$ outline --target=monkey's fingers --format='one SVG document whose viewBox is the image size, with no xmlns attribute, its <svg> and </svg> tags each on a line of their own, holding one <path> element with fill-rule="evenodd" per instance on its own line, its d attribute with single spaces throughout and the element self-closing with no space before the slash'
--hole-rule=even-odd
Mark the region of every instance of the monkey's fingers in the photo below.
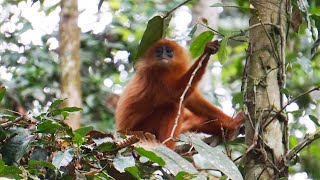
<svg viewBox="0 0 320 180">
<path fill-rule="evenodd" d="M 207 43 L 205 48 L 205 52 L 209 53 L 210 55 L 213 54 L 217 53 L 218 50 L 220 46 L 220 42 L 217 40 L 210 42 Z"/>
</svg>

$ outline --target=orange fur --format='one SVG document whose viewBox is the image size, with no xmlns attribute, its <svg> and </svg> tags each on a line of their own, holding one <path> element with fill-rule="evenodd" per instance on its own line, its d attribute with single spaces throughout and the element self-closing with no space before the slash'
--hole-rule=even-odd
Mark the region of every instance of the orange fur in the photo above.
<svg viewBox="0 0 320 180">
<path fill-rule="evenodd" d="M 227 115 L 207 101 L 196 88 L 205 71 L 210 55 L 216 53 L 219 45 L 217 41 L 212 42 L 207 44 L 205 51 L 193 65 L 189 68 L 189 56 L 183 48 L 175 42 L 165 39 L 161 39 L 154 44 L 139 61 L 136 67 L 136 73 L 127 86 L 118 103 L 116 111 L 116 124 L 117 130 L 124 132 L 133 131 L 143 131 L 153 133 L 161 142 L 169 138 L 178 112 L 180 97 L 187 86 L 191 76 L 198 64 L 201 58 L 204 58 L 202 65 L 197 71 L 193 79 L 192 84 L 187 92 L 185 97 L 181 114 L 174 134 L 174 138 L 187 131 L 194 131 L 207 133 L 217 135 L 221 135 L 221 128 L 228 129 L 227 138 L 235 133 L 238 128 L 243 122 L 244 118 L 243 113 L 239 113 L 234 119 Z M 168 60 L 159 59 L 158 56 L 170 54 L 166 52 L 165 48 L 173 49 L 173 57 L 168 58 Z M 172 149 L 175 147 L 173 141 L 169 141 L 165 144 Z M 160 49 L 161 53 L 157 56 L 155 51 Z"/>
</svg>

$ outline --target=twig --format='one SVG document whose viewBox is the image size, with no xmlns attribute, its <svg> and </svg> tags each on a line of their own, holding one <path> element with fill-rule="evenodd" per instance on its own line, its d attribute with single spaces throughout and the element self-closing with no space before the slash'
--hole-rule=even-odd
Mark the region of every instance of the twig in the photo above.
<svg viewBox="0 0 320 180">
<path fill-rule="evenodd" d="M 275 116 L 273 116 L 273 118 L 268 122 L 267 122 L 263 128 L 264 129 L 276 118 L 283 112 L 286 107 L 301 97 L 314 91 L 318 91 L 320 90 L 320 86 L 318 86 L 314 88 L 303 93 L 292 99 L 284 106 L 279 110 Z"/>
<path fill-rule="evenodd" d="M 19 116 L 21 117 L 17 117 L 14 121 L 11 121 L 1 124 L 2 128 L 7 128 L 12 126 L 17 123 L 26 118 L 26 116 Z"/>
<path fill-rule="evenodd" d="M 168 12 L 167 12 L 163 18 L 167 18 L 171 13 L 182 6 L 191 1 L 193 0 L 187 0 L 185 1 L 174 8 Z"/>
<path fill-rule="evenodd" d="M 300 142 L 287 153 L 286 157 L 287 161 L 291 160 L 293 157 L 297 155 L 297 153 L 298 153 L 304 148 L 310 144 L 317 139 L 319 139 L 320 137 L 320 129 L 315 132 L 316 133 L 311 134 L 307 134 L 304 139 Z"/>
<path fill-rule="evenodd" d="M 174 139 L 173 136 L 176 129 L 178 125 L 178 121 L 181 115 L 182 107 L 185 96 L 187 92 L 191 86 L 192 81 L 195 75 L 198 70 L 202 65 L 202 63 L 206 57 L 205 54 L 200 60 L 197 67 L 196 68 L 193 72 L 185 89 L 180 98 L 179 107 L 177 115 L 175 119 L 174 125 L 171 132 L 170 137 L 164 141 L 163 140 L 163 144 L 164 144 L 170 140 L 172 140 Z"/>
</svg>

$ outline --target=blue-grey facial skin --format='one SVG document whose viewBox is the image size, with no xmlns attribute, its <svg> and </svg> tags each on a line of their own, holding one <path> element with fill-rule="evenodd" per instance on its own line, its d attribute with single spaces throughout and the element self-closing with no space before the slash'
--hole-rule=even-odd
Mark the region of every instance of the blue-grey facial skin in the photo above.
<svg viewBox="0 0 320 180">
<path fill-rule="evenodd" d="M 171 60 L 173 57 L 174 53 L 172 48 L 168 46 L 163 44 L 164 45 L 161 45 L 155 49 L 155 55 L 157 60 Z"/>
</svg>

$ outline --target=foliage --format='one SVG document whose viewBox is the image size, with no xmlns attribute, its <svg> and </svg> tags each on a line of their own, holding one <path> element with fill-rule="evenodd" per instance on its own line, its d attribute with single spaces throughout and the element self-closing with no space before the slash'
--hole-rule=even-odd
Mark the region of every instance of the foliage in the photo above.
<svg viewBox="0 0 320 180">
<path fill-rule="evenodd" d="M 71 113 L 80 109 L 74 107 L 63 109 L 58 107 L 62 100 L 49 101 L 59 96 L 59 70 L 56 49 L 50 49 L 50 42 L 58 37 L 56 30 L 43 36 L 40 45 L 21 43 L 20 34 L 33 29 L 33 25 L 22 16 L 11 22 L 9 18 L 17 16 L 13 11 L 9 11 L 6 21 L 0 21 L 0 27 L 4 27 L 9 22 L 17 25 L 22 24 L 22 28 L 17 28 L 13 31 L 0 32 L 1 45 L 0 56 L 0 70 L 12 74 L 12 78 L 7 80 L 0 76 L 0 100 L 5 108 L 16 111 L 23 110 L 33 110 L 33 115 L 19 116 L 8 114 L 7 110 L 1 109 L 0 145 L 2 157 L 0 164 L 0 176 L 17 179 L 29 176 L 51 179 L 70 176 L 107 179 L 115 174 L 121 177 L 142 178 L 156 177 L 160 173 L 164 178 L 191 179 L 200 173 L 192 164 L 166 148 L 150 149 L 142 147 L 132 147 L 131 144 L 120 148 L 118 143 L 125 137 L 102 133 L 92 129 L 113 131 L 113 109 L 106 107 L 106 96 L 113 95 L 116 89 L 121 89 L 132 72 L 132 62 L 155 40 L 168 35 L 168 17 L 164 18 L 167 11 L 175 7 L 179 1 L 150 1 L 118 0 L 105 1 L 99 0 L 100 12 L 107 3 L 113 16 L 112 23 L 99 33 L 89 31 L 81 33 L 81 53 L 84 106 L 82 110 L 84 115 L 83 124 L 91 124 L 95 127 L 84 127 L 73 132 L 61 122 Z M 222 69 L 211 78 L 213 85 L 222 85 L 226 91 L 233 95 L 232 103 L 234 108 L 241 109 L 242 95 L 239 91 L 241 84 L 247 47 L 247 26 L 233 26 L 238 18 L 244 21 L 249 19 L 249 0 L 235 0 L 211 5 L 212 10 L 223 8 L 220 18 L 221 25 L 216 30 L 209 27 L 206 19 L 202 17 L 189 28 L 189 38 L 194 38 L 189 49 L 194 58 L 201 53 L 202 46 L 214 35 L 222 40 L 217 59 L 214 64 L 223 65 Z M 320 3 L 316 0 L 292 0 L 293 10 L 290 30 L 287 35 L 286 60 L 286 87 L 280 91 L 290 100 L 320 84 L 320 58 L 319 47 Z M 290 148 L 295 147 L 311 129 L 319 129 L 319 94 L 315 93 L 305 94 L 292 103 L 288 110 L 290 130 Z M 318 150 L 319 140 L 305 148 L 290 161 L 290 173 L 305 172 L 314 179 L 319 179 L 320 155 Z M 221 164 L 213 158 L 211 152 L 220 157 L 222 152 L 205 147 L 200 150 L 196 143 L 195 160 L 200 153 L 209 161 L 210 166 L 202 169 L 211 168 L 216 163 L 226 168 L 226 159 Z M 3 8 L 13 9 L 25 1 L 6 1 L 2 3 Z M 128 60 L 116 59 L 116 54 L 124 50 L 130 54 Z M 57 3 L 49 7 L 41 6 L 46 15 L 56 11 Z M 199 26 L 207 28 L 207 36 L 201 35 L 194 37 Z M 152 39 L 140 42 L 144 31 L 147 38 L 159 29 L 159 34 Z M 230 177 L 239 177 L 239 173 L 218 169 Z M 220 96 L 216 93 L 205 92 L 217 103 Z M 33 7 L 39 3 L 43 5 L 45 1 L 32 0 Z M 156 23 L 149 26 L 151 17 L 157 18 Z M 103 85 L 110 80 L 112 82 L 110 86 Z M 236 153 L 243 150 L 236 148 Z M 205 175 L 211 176 L 206 170 Z M 142 49 L 137 55 L 137 49 Z M 208 154 L 201 153 L 203 149 Z M 147 21 L 149 22 L 145 31 Z"/>
<path fill-rule="evenodd" d="M 121 179 L 123 178 L 136 179 L 156 177 L 177 177 L 177 179 L 189 179 L 194 176 L 204 180 L 204 172 L 200 174 L 193 164 L 183 158 L 173 151 L 160 144 L 156 145 L 149 149 L 144 148 L 143 144 L 132 146 L 136 141 L 129 137 L 120 136 L 94 131 L 92 127 L 83 127 L 77 130 L 73 131 L 62 121 L 71 113 L 82 109 L 73 107 L 63 108 L 58 107 L 64 100 L 55 100 L 46 111 L 37 116 L 28 115 L 22 116 L 17 116 L 10 114 L 1 114 L 0 135 L 0 152 L 3 158 L 0 162 L 0 175 L 7 178 L 22 179 L 26 177 L 50 179 L 73 178 L 85 178 L 89 179 L 96 178 L 110 178 Z M 228 163 L 226 164 L 215 162 L 217 169 L 227 173 L 231 177 L 236 176 L 241 178 L 236 170 L 232 161 L 219 150 L 214 149 L 207 145 L 204 149 L 199 150 L 200 154 L 205 156 L 209 154 L 216 157 L 224 158 Z M 199 140 L 193 140 L 197 151 L 198 144 L 204 143 Z"/>
</svg>

